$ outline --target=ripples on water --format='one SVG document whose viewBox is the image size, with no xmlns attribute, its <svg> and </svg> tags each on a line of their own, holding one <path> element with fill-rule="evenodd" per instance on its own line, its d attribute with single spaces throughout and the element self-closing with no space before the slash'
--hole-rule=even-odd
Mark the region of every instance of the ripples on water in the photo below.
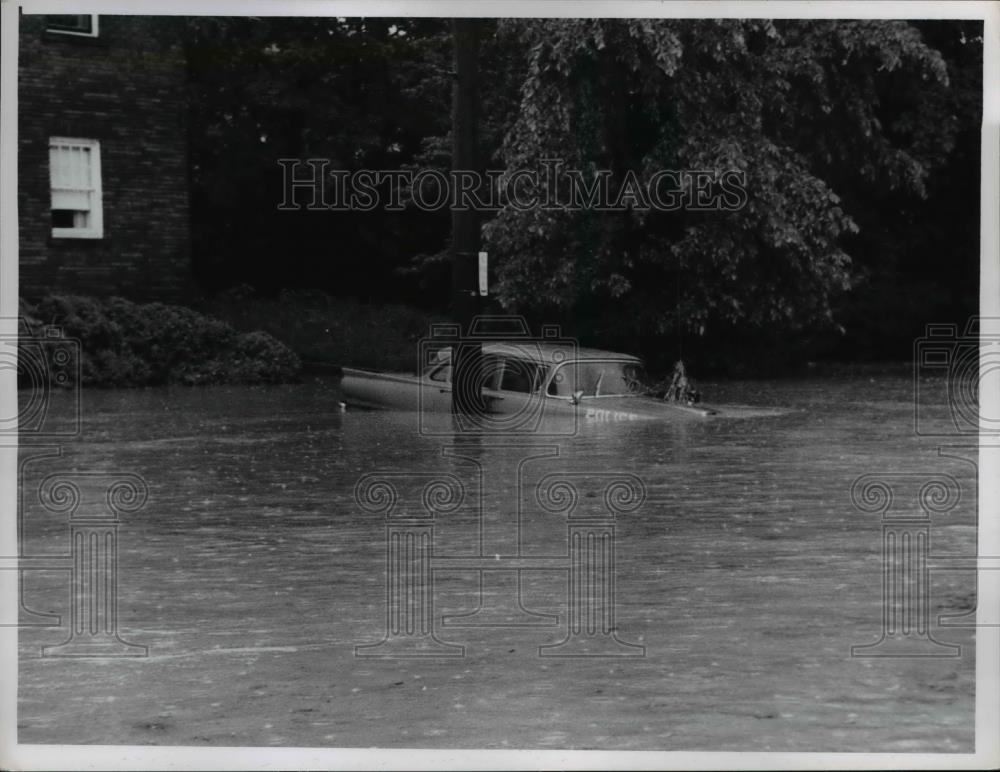
<svg viewBox="0 0 1000 772">
<path fill-rule="evenodd" d="M 65 630 L 27 629 L 22 636 L 20 720 L 22 742 L 322 745 L 412 747 L 560 747 L 664 750 L 965 751 L 972 750 L 974 649 L 969 629 L 934 630 L 939 639 L 963 645 L 962 658 L 938 660 L 850 659 L 849 646 L 877 640 L 881 617 L 880 521 L 851 506 L 850 487 L 861 474 L 887 472 L 952 474 L 963 486 L 963 502 L 932 525 L 935 554 L 968 555 L 975 551 L 975 470 L 963 461 L 938 457 L 939 439 L 915 435 L 912 381 L 904 376 L 703 384 L 713 403 L 744 406 L 732 417 L 583 426 L 573 438 L 521 438 L 504 444 L 455 436 L 420 436 L 412 413 L 340 411 L 335 380 L 317 380 L 297 386 L 85 392 L 83 434 L 57 459 L 29 460 L 36 450 L 21 449 L 30 490 L 46 473 L 70 469 L 131 472 L 144 476 L 152 493 L 145 509 L 122 520 L 120 539 L 122 636 L 151 647 L 147 660 L 39 660 L 38 646 L 65 638 Z M 523 601 L 533 612 L 559 615 L 558 628 L 442 629 L 438 637 L 468 647 L 464 660 L 355 660 L 353 645 L 380 640 L 384 631 L 385 571 L 384 520 L 357 507 L 352 494 L 359 477 L 371 472 L 450 472 L 466 482 L 468 500 L 458 511 L 436 518 L 435 555 L 460 556 L 521 551 L 522 556 L 565 555 L 566 521 L 540 508 L 533 494 L 540 479 L 553 472 L 634 474 L 646 487 L 645 505 L 616 522 L 618 636 L 647 647 L 646 658 L 626 660 L 538 659 L 536 647 L 565 637 L 565 575 L 549 571 L 523 574 Z M 471 613 L 478 603 L 475 573 L 443 570 L 436 575 L 436 615 Z M 932 613 L 963 613 L 974 607 L 974 574 L 952 570 L 932 575 Z M 29 503 L 25 507 L 25 545 L 33 554 L 65 551 L 66 524 Z M 59 611 L 66 595 L 60 574 L 40 571 L 26 575 L 26 596 L 33 609 Z M 930 384 L 926 418 L 934 428 L 950 425 L 944 384 Z M 582 483 L 581 512 L 599 513 L 602 500 Z"/>
</svg>

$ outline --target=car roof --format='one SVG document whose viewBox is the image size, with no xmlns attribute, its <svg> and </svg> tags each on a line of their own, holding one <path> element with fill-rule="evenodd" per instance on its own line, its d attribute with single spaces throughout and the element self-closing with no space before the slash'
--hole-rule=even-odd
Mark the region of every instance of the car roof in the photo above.
<svg viewBox="0 0 1000 772">
<path fill-rule="evenodd" d="M 530 339 L 523 342 L 512 341 L 496 342 L 483 342 L 483 353 L 510 355 L 544 362 L 563 361 L 618 361 L 641 362 L 639 358 L 632 355 L 600 349 L 574 346 L 570 341 L 563 343 L 549 343 Z M 438 362 L 450 357 L 450 347 L 445 347 L 438 352 Z"/>
</svg>

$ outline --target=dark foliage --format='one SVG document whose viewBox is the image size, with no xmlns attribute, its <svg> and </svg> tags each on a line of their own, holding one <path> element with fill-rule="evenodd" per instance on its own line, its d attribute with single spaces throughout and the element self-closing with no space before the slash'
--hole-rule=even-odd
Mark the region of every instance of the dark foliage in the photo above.
<svg viewBox="0 0 1000 772">
<path fill-rule="evenodd" d="M 976 310 L 978 291 L 978 177 L 982 76 L 982 24 L 963 21 L 569 20 L 484 21 L 482 50 L 482 153 L 490 168 L 529 166 L 554 155 L 579 168 L 600 167 L 645 178 L 658 169 L 734 168 L 747 173 L 749 202 L 737 212 L 502 212 L 485 226 L 500 304 L 539 321 L 558 322 L 584 342 L 635 351 L 667 363 L 682 352 L 703 367 L 726 370 L 747 366 L 771 370 L 811 359 L 906 358 L 926 322 L 958 320 Z M 341 170 L 450 167 L 451 43 L 446 19 L 186 19 L 194 117 L 191 135 L 198 275 L 209 292 L 246 282 L 272 298 L 283 288 L 314 288 L 371 302 L 402 302 L 440 313 L 448 305 L 448 212 L 281 212 L 281 158 L 327 158 Z"/>
<path fill-rule="evenodd" d="M 65 337 L 79 341 L 81 357 L 80 370 L 83 385 L 100 386 L 196 385 L 222 383 L 257 384 L 295 381 L 301 371 L 298 357 L 286 346 L 265 332 L 241 333 L 226 323 L 187 308 L 156 303 L 138 304 L 116 297 L 105 300 L 78 296 L 50 295 L 35 304 L 21 302 L 21 316 L 27 323 L 26 338 L 44 338 L 45 326 L 59 327 Z"/>
</svg>

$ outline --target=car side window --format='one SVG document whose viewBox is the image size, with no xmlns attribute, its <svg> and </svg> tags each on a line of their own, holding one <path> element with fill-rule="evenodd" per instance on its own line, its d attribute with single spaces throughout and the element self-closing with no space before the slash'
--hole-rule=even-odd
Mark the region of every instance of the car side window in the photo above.
<svg viewBox="0 0 1000 772">
<path fill-rule="evenodd" d="M 481 361 L 480 381 L 484 389 L 495 390 L 501 387 L 499 382 L 501 378 L 504 368 L 504 358 L 496 354 L 483 354 Z"/>
<path fill-rule="evenodd" d="M 451 364 L 444 364 L 433 370 L 429 376 L 430 380 L 438 382 L 451 382 Z"/>
<path fill-rule="evenodd" d="M 533 393 L 539 389 L 544 378 L 544 368 L 537 363 L 515 358 L 507 358 L 504 363 L 504 367 L 500 385 L 501 390 L 525 393 Z"/>
</svg>

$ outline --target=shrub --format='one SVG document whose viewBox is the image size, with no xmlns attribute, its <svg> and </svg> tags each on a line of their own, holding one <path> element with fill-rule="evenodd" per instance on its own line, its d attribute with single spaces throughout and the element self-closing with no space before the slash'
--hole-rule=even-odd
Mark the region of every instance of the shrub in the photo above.
<svg viewBox="0 0 1000 772">
<path fill-rule="evenodd" d="M 312 289 L 283 290 L 274 298 L 254 297 L 252 288 L 242 285 L 216 296 L 205 308 L 239 329 L 266 331 L 291 347 L 308 361 L 385 370 L 415 371 L 417 365 L 419 340 L 428 334 L 432 322 L 443 320 L 440 316 L 401 304 L 383 303 L 369 304 L 350 298 L 337 297 Z"/>
<path fill-rule="evenodd" d="M 33 306 L 21 301 L 21 312 L 27 326 L 26 334 L 38 336 L 46 325 L 59 326 L 66 337 L 79 339 L 81 347 L 81 379 L 84 385 L 117 386 L 135 386 L 173 384 L 249 383 L 275 383 L 295 380 L 301 368 L 296 354 L 264 332 L 241 333 L 226 323 L 187 308 L 160 303 L 138 304 L 116 297 L 105 300 L 71 295 L 49 295 Z"/>
</svg>

